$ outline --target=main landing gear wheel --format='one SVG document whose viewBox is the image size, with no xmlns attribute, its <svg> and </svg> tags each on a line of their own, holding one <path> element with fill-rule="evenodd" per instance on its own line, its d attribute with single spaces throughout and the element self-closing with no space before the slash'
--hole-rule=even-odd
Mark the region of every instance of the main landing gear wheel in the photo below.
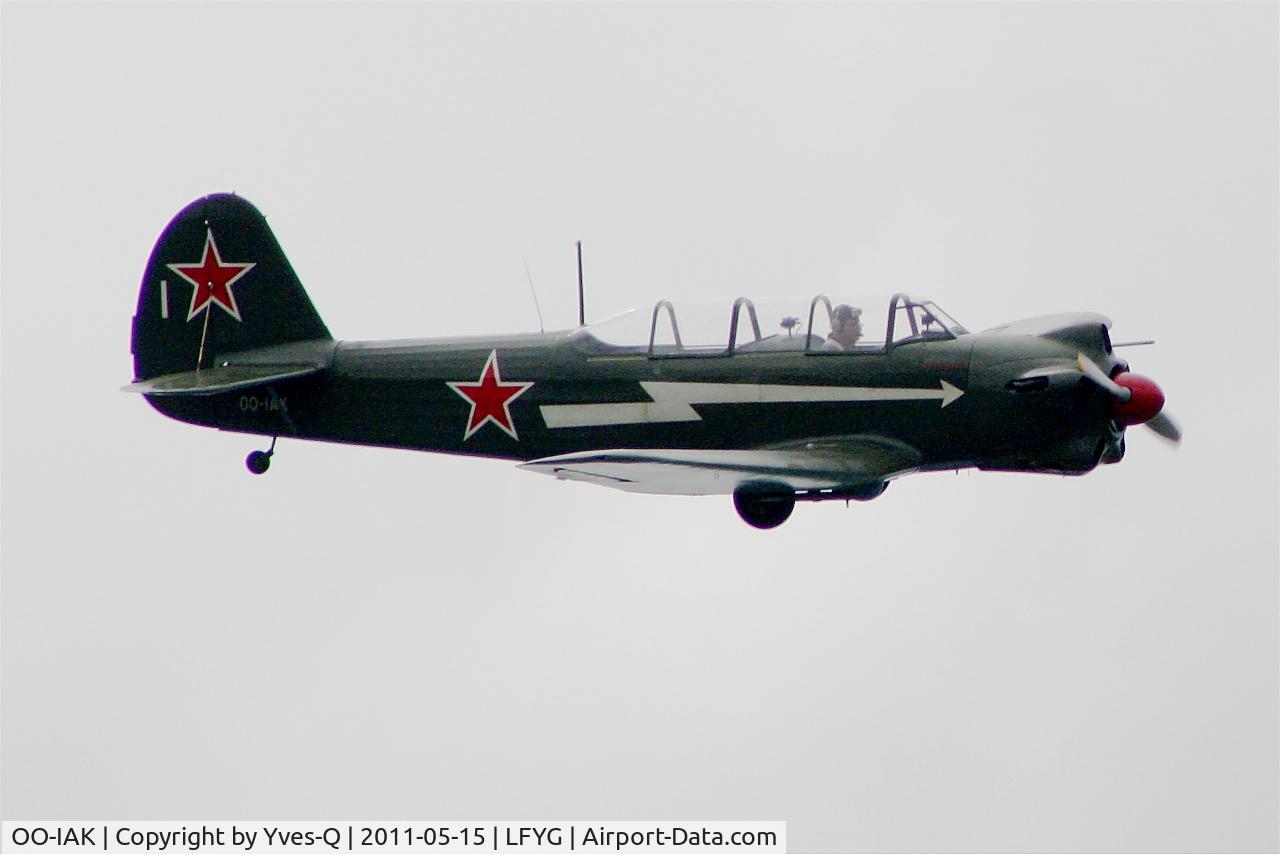
<svg viewBox="0 0 1280 855">
<path fill-rule="evenodd" d="M 791 491 L 781 492 L 773 489 L 744 485 L 735 490 L 733 496 L 735 508 L 742 519 L 751 526 L 760 529 L 771 529 L 780 525 L 788 519 L 794 510 L 795 500 Z"/>
<path fill-rule="evenodd" d="M 252 474 L 259 475 L 266 473 L 270 466 L 270 460 L 274 453 L 276 438 L 273 437 L 272 443 L 269 449 L 265 451 L 257 450 L 251 452 L 247 457 L 245 462 L 248 469 Z"/>
</svg>

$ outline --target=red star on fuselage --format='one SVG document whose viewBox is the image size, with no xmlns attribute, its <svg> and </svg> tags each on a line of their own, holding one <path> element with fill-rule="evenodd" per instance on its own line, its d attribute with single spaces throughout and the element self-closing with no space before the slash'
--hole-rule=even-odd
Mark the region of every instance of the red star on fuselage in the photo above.
<svg viewBox="0 0 1280 855">
<path fill-rule="evenodd" d="M 187 320 L 189 321 L 212 303 L 219 306 L 238 321 L 242 320 L 230 287 L 254 267 L 256 263 L 223 262 L 211 231 L 208 230 L 201 261 L 197 263 L 181 264 L 166 264 L 168 268 L 194 286 L 194 290 Z"/>
<path fill-rule="evenodd" d="M 530 382 L 524 383 L 502 383 L 495 350 L 493 350 L 487 360 L 478 382 L 447 382 L 448 387 L 471 403 L 471 409 L 467 427 L 464 433 L 464 442 L 487 422 L 493 423 L 513 438 L 519 440 L 509 409 L 509 404 L 534 384 Z"/>
</svg>

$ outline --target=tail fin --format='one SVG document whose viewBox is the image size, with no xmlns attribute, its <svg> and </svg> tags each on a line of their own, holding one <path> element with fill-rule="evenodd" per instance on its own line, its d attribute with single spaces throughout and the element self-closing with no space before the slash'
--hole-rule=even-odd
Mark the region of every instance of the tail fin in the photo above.
<svg viewBox="0 0 1280 855">
<path fill-rule="evenodd" d="M 304 341 L 332 341 L 331 335 L 315 309 L 261 213 L 248 202 L 234 195 L 218 194 L 195 201 L 177 214 L 160 236 L 148 262 L 133 323 L 132 348 L 136 380 L 211 368 L 220 355 Z"/>
</svg>

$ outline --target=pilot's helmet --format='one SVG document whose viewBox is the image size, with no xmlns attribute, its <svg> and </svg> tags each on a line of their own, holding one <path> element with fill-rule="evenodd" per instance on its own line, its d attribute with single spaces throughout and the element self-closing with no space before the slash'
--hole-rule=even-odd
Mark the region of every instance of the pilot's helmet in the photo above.
<svg viewBox="0 0 1280 855">
<path fill-rule="evenodd" d="M 837 327 L 850 320 L 860 319 L 862 313 L 860 308 L 851 306 L 847 304 L 840 304 L 834 309 L 833 316 L 833 325 Z"/>
</svg>

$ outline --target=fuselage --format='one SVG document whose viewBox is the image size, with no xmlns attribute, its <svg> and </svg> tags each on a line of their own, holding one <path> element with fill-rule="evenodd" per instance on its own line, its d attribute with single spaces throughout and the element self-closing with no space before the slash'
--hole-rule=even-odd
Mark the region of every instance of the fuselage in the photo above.
<svg viewBox="0 0 1280 855">
<path fill-rule="evenodd" d="M 1066 368 L 1083 347 L 1109 369 L 1118 361 L 1110 354 L 1103 326 L 1082 321 L 1075 335 L 1052 337 L 1003 331 L 913 342 L 859 352 L 741 347 L 730 353 L 670 354 L 604 345 L 586 329 L 495 338 L 453 338 L 333 343 L 324 372 L 262 390 L 234 391 L 202 399 L 151 398 L 153 404 L 172 417 L 229 430 L 524 461 L 588 449 L 617 448 L 725 449 L 777 447 L 820 438 L 875 435 L 905 443 L 920 452 L 923 470 L 975 467 L 1031 471 L 1082 472 L 1096 465 L 1111 434 L 1105 400 L 1071 373 L 1064 385 L 1018 386 L 1018 376 L 1059 364 Z M 490 407 L 491 418 L 480 421 L 476 407 Z M 867 390 L 852 396 L 839 390 Z"/>
</svg>

